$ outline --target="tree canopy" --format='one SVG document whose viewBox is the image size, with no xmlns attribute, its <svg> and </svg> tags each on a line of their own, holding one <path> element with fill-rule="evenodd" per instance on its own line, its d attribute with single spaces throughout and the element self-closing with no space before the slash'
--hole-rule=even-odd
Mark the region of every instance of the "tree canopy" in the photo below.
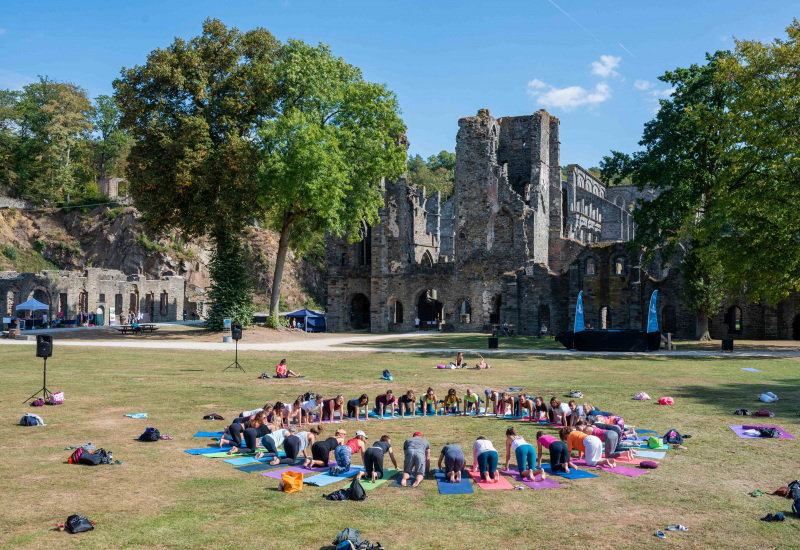
<svg viewBox="0 0 800 550">
<path fill-rule="evenodd" d="M 431 155 L 426 161 L 419 155 L 409 156 L 407 166 L 409 183 L 421 187 L 425 187 L 427 196 L 440 191 L 442 201 L 447 200 L 454 193 L 454 182 L 455 154 L 443 150 L 437 155 Z"/>
</svg>

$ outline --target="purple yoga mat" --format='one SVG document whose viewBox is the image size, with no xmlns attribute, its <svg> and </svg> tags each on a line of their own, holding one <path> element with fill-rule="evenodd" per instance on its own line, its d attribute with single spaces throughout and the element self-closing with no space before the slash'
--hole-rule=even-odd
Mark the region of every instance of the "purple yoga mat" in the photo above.
<svg viewBox="0 0 800 550">
<path fill-rule="evenodd" d="M 598 468 L 608 472 L 624 475 L 628 477 L 634 477 L 648 473 L 648 470 L 644 469 L 639 469 L 617 465 L 616 468 L 611 468 L 607 466 L 596 466 L 593 468 Z M 584 460 L 575 460 L 574 463 L 578 466 L 582 466 L 589 467 Z"/>
<path fill-rule="evenodd" d="M 517 470 L 501 470 L 501 472 L 507 475 L 516 481 L 525 485 L 532 489 L 541 489 L 562 487 L 563 486 L 551 477 L 549 477 L 543 480 L 540 477 L 536 476 L 537 481 L 533 482 L 529 481 L 526 477 L 524 480 Z"/>
<path fill-rule="evenodd" d="M 753 436 L 747 435 L 743 433 L 746 428 L 741 425 L 730 425 L 729 427 L 741 438 L 771 439 L 769 438 L 761 438 L 758 436 Z M 757 427 L 770 428 L 775 428 L 779 430 L 780 434 L 780 439 L 796 439 L 795 437 L 789 434 L 778 426 L 773 426 L 761 425 Z M 749 428 L 756 426 L 750 425 L 744 425 Z"/>
<path fill-rule="evenodd" d="M 335 464 L 335 462 L 331 462 L 328 467 L 313 467 L 309 469 L 304 468 L 300 466 L 289 467 L 285 468 L 262 473 L 261 475 L 267 477 L 275 479 L 282 479 L 282 474 L 291 471 L 305 474 L 315 472 L 313 473 L 328 470 L 330 466 Z"/>
</svg>

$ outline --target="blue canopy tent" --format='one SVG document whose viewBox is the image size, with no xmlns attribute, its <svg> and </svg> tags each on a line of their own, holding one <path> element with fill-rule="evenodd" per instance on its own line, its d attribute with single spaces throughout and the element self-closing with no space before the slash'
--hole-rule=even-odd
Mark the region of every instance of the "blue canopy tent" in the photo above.
<svg viewBox="0 0 800 550">
<path fill-rule="evenodd" d="M 326 321 L 325 314 L 319 313 L 306 309 L 284 314 L 288 321 L 289 320 L 294 319 L 296 323 L 302 323 L 303 329 L 307 332 L 326 332 Z"/>
</svg>

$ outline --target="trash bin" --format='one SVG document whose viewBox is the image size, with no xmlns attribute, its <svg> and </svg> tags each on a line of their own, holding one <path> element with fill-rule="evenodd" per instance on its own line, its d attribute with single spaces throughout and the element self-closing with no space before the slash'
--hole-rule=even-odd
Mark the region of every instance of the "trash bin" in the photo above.
<svg viewBox="0 0 800 550">
<path fill-rule="evenodd" d="M 722 341 L 722 345 L 721 347 L 722 351 L 733 351 L 734 347 L 734 340 L 731 338 L 723 338 Z"/>
<path fill-rule="evenodd" d="M 496 336 L 492 336 L 488 338 L 488 349 L 498 349 L 499 347 L 499 338 Z"/>
</svg>

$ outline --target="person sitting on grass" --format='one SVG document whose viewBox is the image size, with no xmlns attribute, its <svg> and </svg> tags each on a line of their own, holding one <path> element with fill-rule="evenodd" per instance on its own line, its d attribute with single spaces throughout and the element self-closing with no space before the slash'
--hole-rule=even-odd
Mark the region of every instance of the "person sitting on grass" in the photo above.
<svg viewBox="0 0 800 550">
<path fill-rule="evenodd" d="M 384 462 L 385 454 L 388 452 L 395 469 L 397 468 L 397 463 L 394 455 L 390 437 L 387 435 L 382 435 L 380 440 L 374 443 L 371 447 L 367 448 L 363 455 L 363 461 L 365 468 L 364 472 L 359 472 L 358 477 L 360 480 L 364 474 L 371 479 L 366 480 L 374 483 L 378 478 L 383 479 L 384 475 Z"/>
<path fill-rule="evenodd" d="M 416 402 L 415 393 L 413 390 L 409 390 L 399 398 L 398 403 L 400 410 L 401 415 L 404 419 L 408 413 L 412 418 L 416 416 Z"/>
<path fill-rule="evenodd" d="M 463 359 L 463 355 L 460 351 L 457 355 L 455 362 L 455 365 L 457 369 L 464 368 L 466 367 L 466 364 Z"/>
<path fill-rule="evenodd" d="M 258 439 L 270 433 L 275 427 L 267 422 L 267 415 L 263 410 L 245 423 L 232 423 L 229 428 L 232 446 L 227 454 L 235 454 L 241 452 L 247 454 L 256 452 Z M 242 439 L 242 433 L 246 443 L 246 447 L 241 447 Z"/>
<path fill-rule="evenodd" d="M 575 468 L 575 464 L 571 464 L 567 444 L 550 435 L 545 435 L 543 431 L 538 431 L 536 435 L 537 439 L 537 458 L 536 469 L 540 468 L 543 454 L 543 447 L 549 449 L 549 455 L 551 470 L 552 474 L 563 472 L 568 474 L 570 471 L 570 467 Z"/>
<path fill-rule="evenodd" d="M 334 419 L 334 414 L 337 410 L 340 414 L 340 418 L 342 415 L 342 408 L 344 404 L 344 398 L 342 394 L 338 394 L 336 398 L 325 400 L 322 407 L 322 421 L 332 422 Z"/>
<path fill-rule="evenodd" d="M 499 459 L 498 454 L 491 442 L 481 435 L 476 440 L 473 445 L 473 473 L 480 471 L 480 476 L 482 480 L 491 483 L 495 483 L 499 482 L 500 475 L 497 467 Z"/>
<path fill-rule="evenodd" d="M 444 400 L 444 414 L 461 414 L 461 409 L 460 405 L 462 400 L 458 397 L 455 389 L 451 388 L 448 393 Z"/>
<path fill-rule="evenodd" d="M 279 378 L 300 377 L 300 376 L 287 368 L 286 363 L 286 359 L 282 359 L 276 367 L 276 377 Z"/>
<path fill-rule="evenodd" d="M 518 470 L 523 479 L 527 477 L 530 481 L 535 481 L 535 476 L 540 474 L 542 479 L 547 478 L 542 468 L 533 469 L 536 462 L 536 452 L 533 446 L 526 442 L 524 438 L 518 435 L 514 427 L 509 427 L 506 432 L 506 457 L 505 470 L 509 470 L 511 452 L 514 451 Z"/>
<path fill-rule="evenodd" d="M 486 362 L 484 357 L 479 353 L 478 354 L 481 360 L 479 363 L 478 362 L 474 368 L 474 369 L 479 370 L 488 369 L 492 367 Z"/>
<path fill-rule="evenodd" d="M 366 441 L 368 438 L 362 430 L 356 431 L 356 437 L 349 440 L 345 443 L 337 446 L 334 451 L 334 455 L 337 466 L 332 469 L 333 475 L 337 475 L 347 473 L 351 467 L 352 455 L 357 452 L 360 452 L 363 464 L 364 458 L 364 452 L 366 448 Z"/>
<path fill-rule="evenodd" d="M 364 408 L 364 413 L 363 420 L 367 420 L 367 411 L 369 400 L 368 396 L 366 394 L 362 394 L 359 398 L 350 399 L 347 403 L 347 416 L 352 419 L 360 420 L 361 409 Z"/>
<path fill-rule="evenodd" d="M 615 459 L 621 457 L 627 460 L 633 460 L 633 453 L 631 450 L 623 451 L 619 445 L 620 441 L 620 435 L 614 430 L 605 430 L 590 424 L 584 420 L 580 420 L 575 427 L 588 435 L 592 435 L 599 438 L 604 444 L 605 450 L 605 457 Z"/>
<path fill-rule="evenodd" d="M 315 412 L 320 411 L 320 418 L 324 399 L 323 395 L 317 394 L 314 399 L 304 402 L 301 407 L 301 424 L 306 422 L 311 423 L 314 421 Z"/>
<path fill-rule="evenodd" d="M 467 415 L 468 412 L 474 411 L 476 416 L 480 414 L 480 406 L 481 400 L 477 394 L 473 393 L 471 389 L 468 389 L 465 394 L 463 400 L 464 405 L 462 415 Z"/>
<path fill-rule="evenodd" d="M 379 419 L 383 420 L 385 411 L 390 409 L 391 413 L 390 417 L 393 417 L 395 413 L 395 408 L 398 402 L 391 389 L 388 389 L 385 394 L 378 395 L 375 401 L 374 412 L 378 417 Z"/>
<path fill-rule="evenodd" d="M 283 446 L 286 438 L 296 433 L 297 429 L 294 427 L 290 427 L 285 429 L 276 427 L 272 431 L 261 438 L 261 442 L 267 452 L 259 451 L 254 458 L 258 460 L 266 456 L 271 457 L 277 456 L 279 452 L 279 447 Z"/>
<path fill-rule="evenodd" d="M 303 459 L 308 458 L 307 449 L 315 443 L 317 437 L 322 433 L 323 428 L 320 424 L 307 431 L 302 431 L 286 437 L 283 444 L 286 455 L 284 458 L 274 457 L 270 463 L 271 465 L 276 466 L 280 464 L 294 464 L 302 451 Z"/>
<path fill-rule="evenodd" d="M 447 443 L 442 449 L 438 462 L 438 466 L 439 470 L 444 472 L 447 480 L 451 483 L 460 483 L 462 473 L 465 468 L 465 458 L 462 450 L 459 445 L 455 444 Z M 444 462 L 444 470 L 442 467 Z"/>
<path fill-rule="evenodd" d="M 560 421 L 563 426 L 573 426 L 572 418 L 573 420 L 572 412 L 568 404 L 562 403 L 557 397 L 551 397 L 550 404 L 556 416 L 556 422 Z"/>
<path fill-rule="evenodd" d="M 316 441 L 311 447 L 312 458 L 306 458 L 303 466 L 306 470 L 314 467 L 328 467 L 331 453 L 339 446 L 344 444 L 346 433 L 345 429 L 337 429 L 333 437 L 330 437 L 323 441 Z"/>
<path fill-rule="evenodd" d="M 559 434 L 560 440 L 567 442 L 568 452 L 571 457 L 573 449 L 579 452 L 579 458 L 585 458 L 586 466 L 600 466 L 607 465 L 612 468 L 616 467 L 615 459 L 602 459 L 602 449 L 603 445 L 600 439 L 592 435 L 588 435 L 572 427 L 568 426 L 560 429 Z"/>
<path fill-rule="evenodd" d="M 428 416 L 430 413 L 434 416 L 438 416 L 438 400 L 433 389 L 429 387 L 427 390 L 425 395 L 421 398 L 420 403 L 421 416 Z"/>
<path fill-rule="evenodd" d="M 430 469 L 430 445 L 428 441 L 422 437 L 421 432 L 414 432 L 413 436 L 404 442 L 404 470 L 400 482 L 401 486 L 406 487 L 410 477 L 414 475 L 415 479 L 412 485 L 414 488 L 418 487 Z"/>
</svg>

